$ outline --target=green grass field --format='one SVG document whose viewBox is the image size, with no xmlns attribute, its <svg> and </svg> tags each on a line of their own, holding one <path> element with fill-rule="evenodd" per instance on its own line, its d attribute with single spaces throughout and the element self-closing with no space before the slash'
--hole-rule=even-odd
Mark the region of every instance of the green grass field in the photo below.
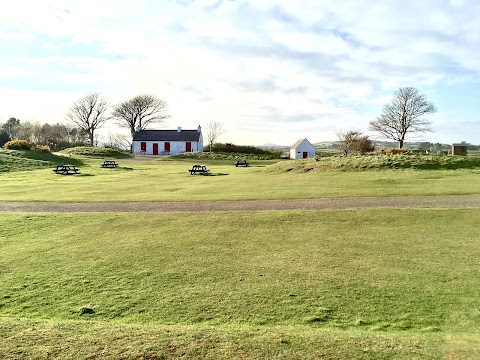
<svg viewBox="0 0 480 360">
<path fill-rule="evenodd" d="M 478 270 L 480 209 L 407 209 L 170 213 L 1 213 L 0 225 L 0 359 L 150 359 L 189 358 L 205 359 L 480 359 L 480 274 Z M 187 171 L 197 160 L 147 160 L 119 159 L 120 169 L 101 169 L 102 156 L 25 153 L 0 151 L 0 201 L 188 201 L 413 195 L 479 194 L 477 158 L 459 165 L 464 159 L 433 159 L 427 167 L 415 157 L 395 158 L 396 164 L 381 156 L 365 166 L 364 158 L 327 158 L 320 161 L 251 161 L 251 168 L 235 168 L 230 160 L 202 160 L 211 170 L 212 176 L 190 176 Z M 81 168 L 81 175 L 63 176 L 52 173 L 52 166 L 67 160 Z"/>
<path fill-rule="evenodd" d="M 200 162 L 210 168 L 211 176 L 190 176 L 188 170 L 199 160 L 143 160 L 119 159 L 120 169 L 101 169 L 99 165 L 103 161 L 85 157 L 66 158 L 53 154 L 56 158 L 43 161 L 39 169 L 27 171 L 14 171 L 0 172 L 0 201 L 58 201 L 62 202 L 121 201 L 190 201 L 305 198 L 332 197 L 473 194 L 480 193 L 480 167 L 477 168 L 477 158 L 470 161 L 455 158 L 431 162 L 438 170 L 424 170 L 426 161 L 420 162 L 421 169 L 411 168 L 416 157 L 395 157 L 394 165 L 405 164 L 404 169 L 389 168 L 388 157 L 377 157 L 327 158 L 320 161 L 290 161 L 286 160 L 252 161 L 248 168 L 234 166 L 231 160 L 207 160 Z M 52 163 L 66 162 L 76 164 L 80 169 L 81 175 L 65 176 L 54 174 Z M 369 158 L 377 167 L 369 169 L 362 168 Z M 31 163 L 29 158 L 22 163 L 23 169 Z M 16 156 L 16 160 L 24 158 Z"/>
<path fill-rule="evenodd" d="M 111 356 L 136 356 L 137 351 L 168 356 L 178 355 L 176 347 L 194 357 L 217 356 L 262 358 L 283 354 L 288 358 L 313 358 L 330 355 L 334 358 L 438 358 L 455 351 L 459 341 L 468 359 L 478 355 L 480 320 L 480 278 L 477 265 L 480 251 L 476 226 L 480 221 L 480 209 L 464 210 L 386 210 L 283 212 L 161 214 L 3 214 L 0 224 L 1 268 L 0 330 L 10 335 L 0 341 L 0 357 L 31 350 L 35 357 L 55 348 L 56 337 L 65 327 L 72 344 L 61 345 L 74 347 L 101 333 L 94 346 L 85 346 L 84 355 L 98 354 L 99 348 L 108 347 Z M 141 348 L 127 346 L 130 338 L 134 338 Z M 198 337 L 198 344 L 187 344 Z"/>
</svg>

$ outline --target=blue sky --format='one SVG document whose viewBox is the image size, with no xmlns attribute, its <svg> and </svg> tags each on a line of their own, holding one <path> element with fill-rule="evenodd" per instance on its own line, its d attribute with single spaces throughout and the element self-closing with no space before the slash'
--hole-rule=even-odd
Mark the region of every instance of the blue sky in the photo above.
<svg viewBox="0 0 480 360">
<path fill-rule="evenodd" d="M 291 145 L 299 138 L 307 137 L 312 142 L 335 140 L 338 131 L 359 130 L 369 135 L 368 123 L 381 113 L 382 107 L 399 87 L 415 86 L 436 105 L 439 111 L 430 117 L 436 132 L 424 134 L 423 140 L 447 143 L 466 141 L 480 145 L 480 120 L 477 112 L 480 95 L 480 2 L 476 0 L 369 0 L 274 0 L 161 0 L 157 1 L 97 0 L 72 1 L 66 0 L 17 0 L 1 5 L 0 22 L 0 123 L 13 116 L 25 121 L 64 122 L 64 115 L 73 101 L 89 92 L 101 92 L 114 104 L 141 93 L 152 93 L 168 102 L 171 116 L 166 128 L 195 128 L 211 120 L 222 121 L 227 131 L 220 140 L 238 144 L 255 145 L 270 143 Z M 101 130 L 103 136 L 124 131 L 112 124 Z"/>
</svg>

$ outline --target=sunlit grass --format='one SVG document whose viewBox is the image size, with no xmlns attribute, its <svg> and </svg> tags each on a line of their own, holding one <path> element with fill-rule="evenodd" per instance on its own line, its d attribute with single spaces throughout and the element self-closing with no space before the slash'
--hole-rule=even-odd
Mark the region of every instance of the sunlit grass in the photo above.
<svg viewBox="0 0 480 360">
<path fill-rule="evenodd" d="M 0 334 L 5 336 L 0 342 L 0 359 L 97 359 L 169 359 L 174 358 L 197 359 L 266 359 L 279 358 L 303 360 L 308 359 L 436 359 L 453 355 L 455 359 L 465 359 L 474 358 L 477 341 L 462 334 L 452 334 L 447 341 L 441 333 L 416 333 L 402 332 L 390 333 L 314 328 L 307 326 L 278 326 L 272 327 L 258 326 L 236 326 L 180 325 L 130 324 L 106 321 L 43 321 L 28 319 L 0 318 Z M 455 345 L 454 349 L 450 351 L 450 345 Z"/>
<path fill-rule="evenodd" d="M 50 167 L 38 170 L 0 173 L 0 200 L 19 201 L 68 201 L 72 202 L 109 201 L 197 201 L 220 200 L 277 199 L 332 197 L 428 195 L 463 194 L 480 194 L 479 170 L 473 169 L 449 170 L 415 170 L 411 169 L 393 170 L 343 171 L 279 171 L 279 167 L 292 166 L 305 166 L 302 161 L 284 161 L 277 164 L 273 161 L 251 161 L 250 167 L 235 167 L 231 161 L 204 161 L 200 163 L 210 169 L 211 176 L 189 175 L 188 171 L 196 161 L 166 160 L 139 161 L 126 159 L 116 161 L 120 163 L 119 169 L 100 169 L 101 160 L 83 159 L 80 168 L 80 175 L 66 176 L 54 174 Z"/>
<path fill-rule="evenodd" d="M 433 155 L 410 155 L 374 154 L 366 155 L 333 156 L 324 157 L 317 160 L 311 159 L 296 161 L 280 162 L 268 169 L 272 172 L 284 172 L 288 171 L 301 172 L 332 171 L 336 170 L 345 171 L 363 171 L 374 170 L 397 169 L 432 170 L 446 170 L 463 169 L 480 170 L 480 157 L 476 157 Z"/>
<path fill-rule="evenodd" d="M 477 271 L 477 260 L 480 255 L 476 226 L 480 221 L 480 210 L 439 210 L 276 211 L 246 213 L 126 214 L 50 214 L 4 213 L 0 222 L 0 313 L 3 332 L 13 332 L 6 345 L 22 348 L 20 336 L 32 326 L 15 318 L 33 319 L 42 330 L 29 336 L 53 345 L 55 335 L 65 326 L 70 337 L 84 343 L 99 332 L 103 335 L 96 340 L 104 347 L 114 338 L 120 337 L 111 350 L 117 354 L 136 334 L 145 341 L 139 348 L 171 351 L 150 340 L 159 333 L 159 344 L 174 344 L 199 356 L 209 349 L 218 357 L 234 348 L 254 358 L 270 357 L 282 350 L 296 358 L 315 358 L 314 354 L 336 354 L 340 357 L 359 356 L 367 349 L 364 357 L 388 358 L 388 354 L 403 357 L 437 358 L 458 347 L 457 341 L 461 341 L 467 354 L 474 354 L 475 335 L 480 327 L 480 278 Z M 100 350 L 86 346 L 83 350 L 92 353 Z M 93 322 L 90 329 L 78 321 Z M 186 346 L 189 340 L 198 339 L 199 343 Z M 172 338 L 167 331 L 179 334 Z"/>
<path fill-rule="evenodd" d="M 111 158 L 118 159 L 127 158 L 131 158 L 132 154 L 128 152 L 115 150 L 111 148 L 92 147 L 88 146 L 78 147 L 68 148 L 64 150 L 59 152 L 59 154 L 73 156 L 84 156 L 100 158 Z"/>
</svg>

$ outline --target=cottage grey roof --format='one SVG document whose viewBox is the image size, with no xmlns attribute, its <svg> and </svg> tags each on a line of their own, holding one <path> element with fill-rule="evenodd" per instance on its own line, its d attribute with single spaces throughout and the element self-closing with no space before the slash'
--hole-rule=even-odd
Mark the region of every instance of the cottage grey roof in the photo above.
<svg viewBox="0 0 480 360">
<path fill-rule="evenodd" d="M 185 141 L 198 142 L 200 138 L 201 133 L 197 130 L 180 130 L 182 131 L 174 130 L 141 130 L 134 133 L 133 141 Z"/>
<path fill-rule="evenodd" d="M 307 141 L 308 144 L 312 146 L 314 146 L 305 138 L 303 139 L 299 139 L 296 143 L 292 145 L 290 149 L 294 149 L 298 147 L 302 142 Z"/>
</svg>

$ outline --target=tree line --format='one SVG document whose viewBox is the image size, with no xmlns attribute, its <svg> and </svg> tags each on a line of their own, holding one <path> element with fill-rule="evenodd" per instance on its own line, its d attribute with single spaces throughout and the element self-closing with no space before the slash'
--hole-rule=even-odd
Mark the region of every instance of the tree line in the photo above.
<svg viewBox="0 0 480 360">
<path fill-rule="evenodd" d="M 59 123 L 53 124 L 26 121 L 24 122 L 12 117 L 3 124 L 0 124 L 0 147 L 11 140 L 25 140 L 33 144 L 47 146 L 53 151 L 58 151 L 69 147 L 86 145 L 88 141 L 87 135 L 81 128 L 67 124 L 63 124 Z"/>
<path fill-rule="evenodd" d="M 5 123 L 0 125 L 0 146 L 11 140 L 25 140 L 37 145 L 49 146 L 51 150 L 56 151 L 69 147 L 86 145 L 95 146 L 97 131 L 108 121 L 113 121 L 121 127 L 129 129 L 132 138 L 137 129 L 143 130 L 151 123 L 161 124 L 171 116 L 167 114 L 167 102 L 151 94 L 141 94 L 115 105 L 111 105 L 108 99 L 99 93 L 92 92 L 75 100 L 67 112 L 65 117 L 69 124 L 41 124 L 37 122 L 22 122 L 16 118 L 11 118 Z M 110 135 L 105 144 L 124 148 L 129 145 L 127 140 L 121 136 Z"/>
</svg>

